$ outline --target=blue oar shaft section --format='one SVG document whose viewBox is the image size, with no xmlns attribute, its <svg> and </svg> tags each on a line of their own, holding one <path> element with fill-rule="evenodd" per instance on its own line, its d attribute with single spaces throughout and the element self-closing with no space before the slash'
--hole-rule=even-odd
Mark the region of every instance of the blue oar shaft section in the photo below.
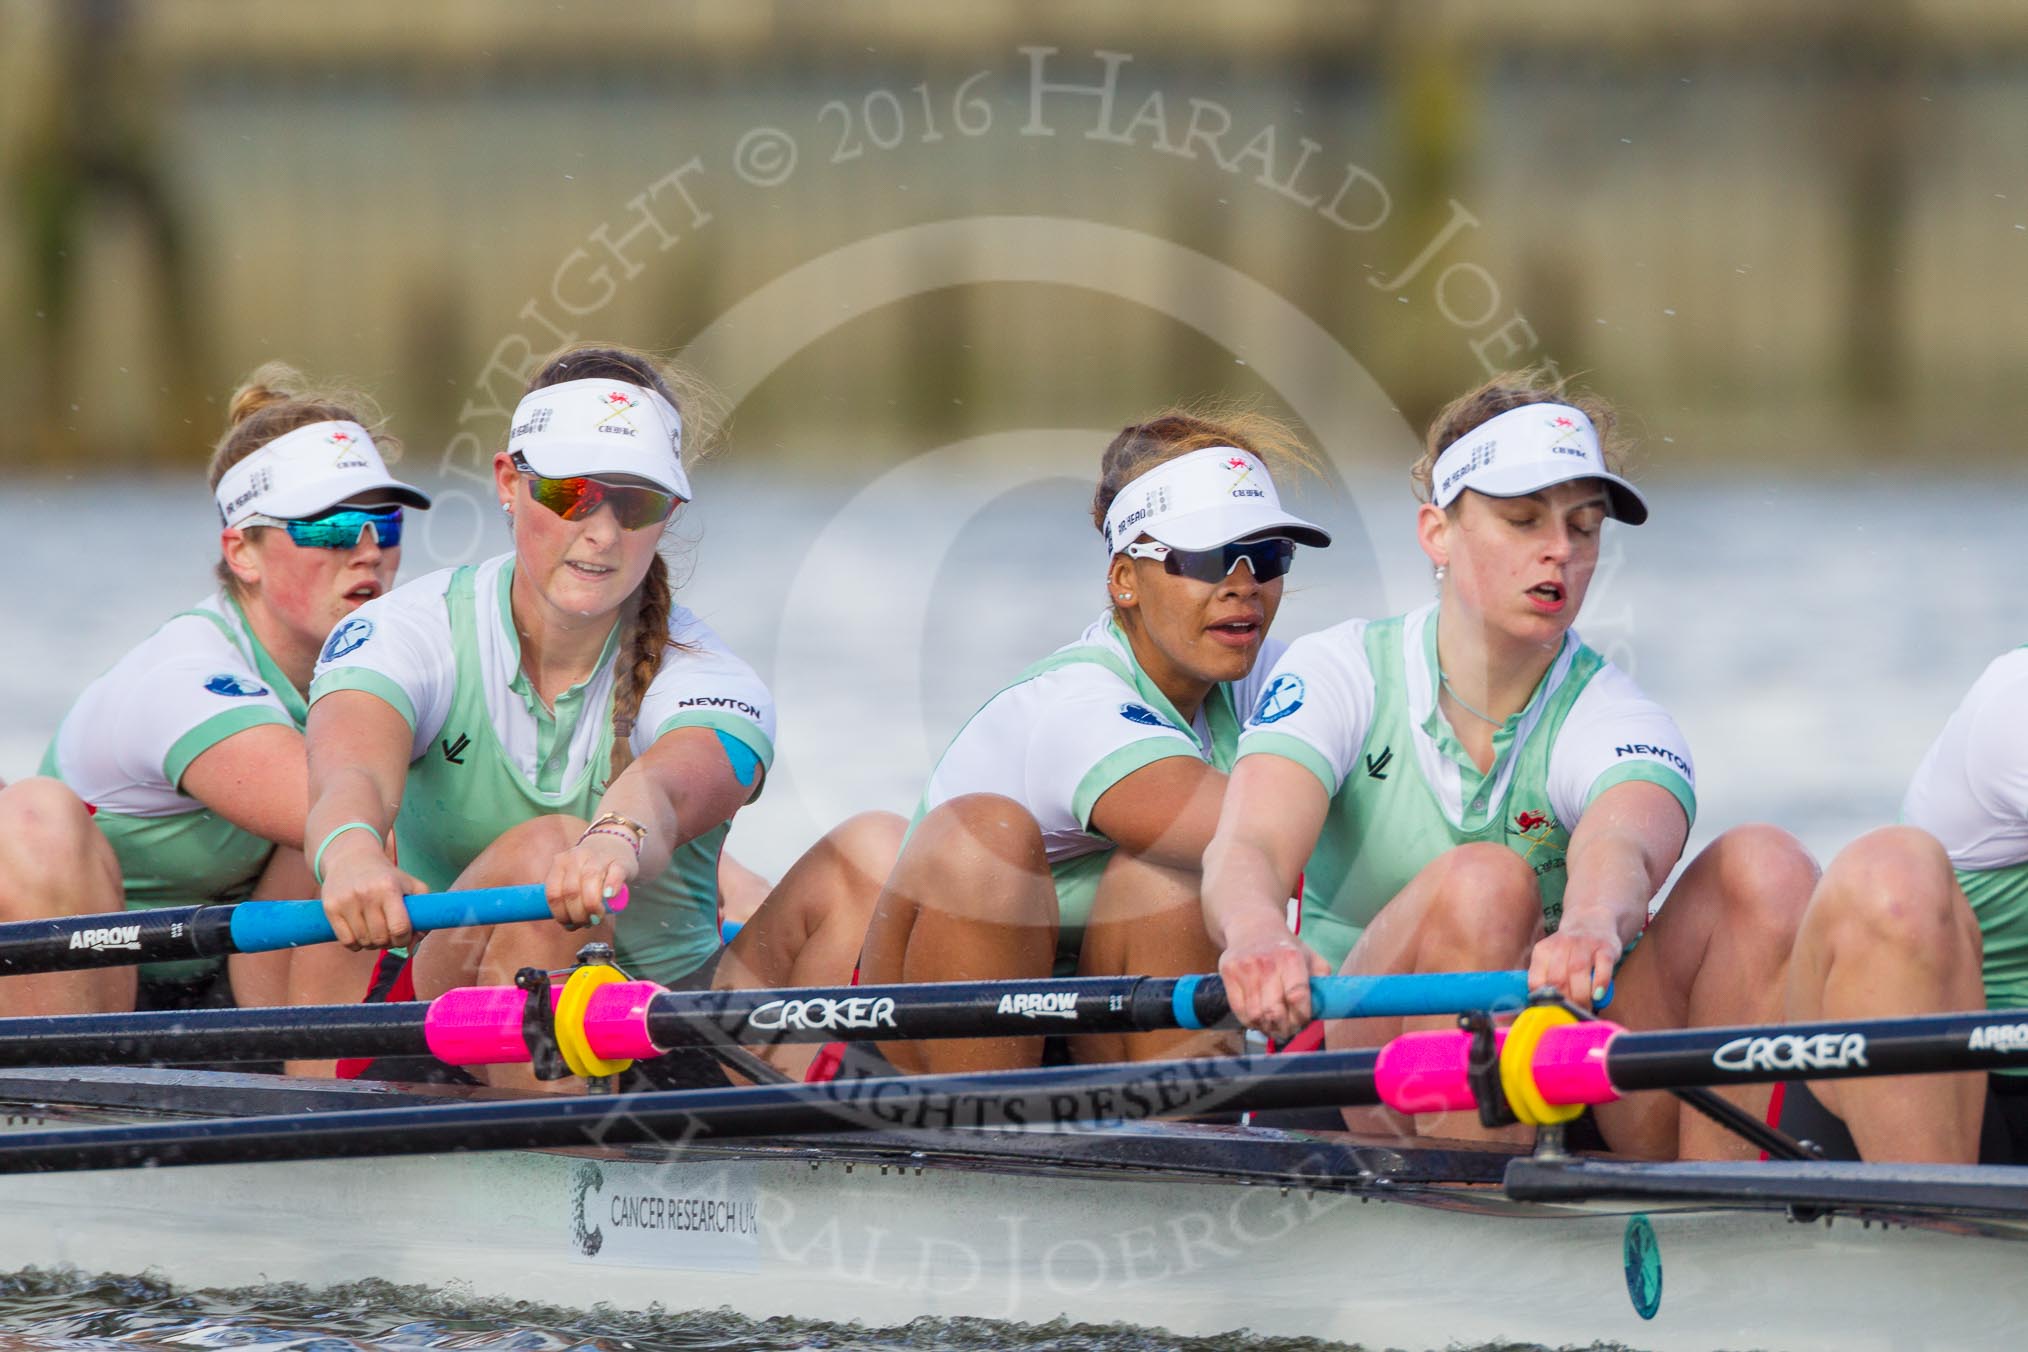
<svg viewBox="0 0 2028 1352">
<path fill-rule="evenodd" d="M 1377 976 L 1334 976 L 1311 979 L 1312 1008 L 1318 1018 L 1403 1017 L 1471 1011 L 1504 1011 L 1521 1009 L 1528 999 L 1527 972 L 1519 970 Z"/>
<path fill-rule="evenodd" d="M 412 925 L 418 931 L 539 920 L 551 915 L 542 886 L 522 885 L 409 896 L 404 899 Z M 229 931 L 234 950 L 245 953 L 264 952 L 334 941 L 335 936 L 318 900 L 246 902 L 234 908 Z"/>
<path fill-rule="evenodd" d="M 1528 996 L 1526 971 L 1513 970 L 1452 973 L 1314 977 L 1310 979 L 1311 1007 L 1316 1018 L 1405 1017 L 1473 1011 L 1510 1011 L 1524 1007 Z M 1208 1027 L 1223 1021 L 1230 1014 L 1222 981 L 1216 976 L 1188 976 L 1176 979 L 1171 1001 L 1175 1026 L 1192 1029 Z"/>
</svg>

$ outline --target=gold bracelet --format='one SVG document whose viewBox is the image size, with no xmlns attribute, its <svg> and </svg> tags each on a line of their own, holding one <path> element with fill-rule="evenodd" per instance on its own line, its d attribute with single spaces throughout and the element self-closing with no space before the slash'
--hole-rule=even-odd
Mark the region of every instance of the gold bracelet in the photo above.
<svg viewBox="0 0 2028 1352">
<path fill-rule="evenodd" d="M 642 841 L 631 834 L 614 826 L 593 826 L 584 832 L 577 844 L 581 845 L 588 841 L 592 835 L 602 834 L 621 839 L 628 843 L 638 858 L 642 850 Z"/>
<path fill-rule="evenodd" d="M 615 812 L 608 811 L 603 813 L 591 822 L 584 834 L 588 835 L 603 828 L 618 828 L 627 832 L 632 836 L 637 854 L 644 844 L 647 831 L 643 825 Z"/>
</svg>

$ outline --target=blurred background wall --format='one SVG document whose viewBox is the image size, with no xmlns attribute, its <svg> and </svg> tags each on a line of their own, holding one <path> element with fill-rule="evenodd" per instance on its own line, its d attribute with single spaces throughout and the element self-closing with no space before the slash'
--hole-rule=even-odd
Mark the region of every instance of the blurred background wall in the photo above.
<svg viewBox="0 0 2028 1352">
<path fill-rule="evenodd" d="M 829 250 L 908 225 L 996 213 L 1073 218 L 1140 230 L 1233 266 L 1305 312 L 1368 369 L 1412 424 L 1486 368 L 1545 358 L 1609 393 L 1639 415 L 1648 469 L 1779 463 L 1963 462 L 2013 455 L 2028 387 L 2028 7 L 1996 0 L 1463 4 L 705 4 L 364 0 L 328 5 L 7 0 L 0 4 L 0 324 L 0 464 L 52 470 L 193 463 L 210 444 L 235 377 L 271 356 L 362 383 L 381 397 L 410 451 L 439 469 L 503 432 L 517 367 L 568 332 L 678 350 L 743 298 Z M 1085 290 L 978 283 L 940 287 L 861 316 L 796 356 L 742 403 L 732 431 L 742 460 L 874 459 L 1010 425 L 1107 425 L 1183 394 L 1255 394 L 1249 363 L 1183 325 Z"/>
</svg>

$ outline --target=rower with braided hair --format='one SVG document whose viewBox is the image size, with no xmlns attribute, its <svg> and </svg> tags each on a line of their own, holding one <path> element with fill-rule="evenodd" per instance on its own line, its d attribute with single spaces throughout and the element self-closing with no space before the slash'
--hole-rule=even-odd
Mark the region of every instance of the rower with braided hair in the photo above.
<svg viewBox="0 0 2028 1352">
<path fill-rule="evenodd" d="M 903 826 L 891 813 L 852 818 L 794 865 L 728 948 L 720 948 L 718 863 L 733 813 L 758 795 L 773 757 L 774 708 L 764 683 L 699 617 L 675 603 L 660 542 L 678 507 L 693 497 L 681 450 L 703 444 L 704 390 L 674 369 L 627 349 L 578 345 L 552 356 L 534 375 L 495 462 L 495 487 L 513 532 L 514 551 L 477 565 L 442 571 L 397 589 L 332 632 L 313 687 L 309 734 L 313 805 L 306 837 L 335 933 L 352 947 L 389 948 L 411 943 L 402 893 L 544 881 L 555 920 L 437 932 L 412 948 L 406 963 L 384 959 L 374 989 L 378 998 L 432 997 L 456 986 L 510 984 L 521 967 L 566 967 L 583 941 L 610 932 L 622 969 L 675 988 L 844 984 Z M 648 1073 L 661 1082 L 717 1072 L 667 1057 Z M 533 1085 L 526 1067 L 492 1070 L 494 1084 Z M 375 843 L 393 827 L 399 832 L 400 868 Z M 607 929 L 608 903 L 624 885 L 632 901 Z M 809 1053 L 783 1047 L 777 1060 L 794 1069 Z"/>
</svg>

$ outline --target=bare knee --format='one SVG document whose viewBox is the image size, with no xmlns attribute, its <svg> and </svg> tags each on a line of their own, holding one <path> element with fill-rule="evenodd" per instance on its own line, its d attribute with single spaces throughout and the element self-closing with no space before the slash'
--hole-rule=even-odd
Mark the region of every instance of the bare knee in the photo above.
<svg viewBox="0 0 2028 1352">
<path fill-rule="evenodd" d="M 1039 826 L 1023 805 L 999 795 L 970 794 L 953 798 L 931 810 L 918 825 L 907 849 L 908 855 L 934 854 L 946 867 L 974 869 L 995 865 L 1029 871 L 1048 866 Z"/>
<path fill-rule="evenodd" d="M 906 820 L 896 813 L 884 811 L 866 811 L 846 819 L 826 835 L 824 843 L 838 863 L 852 875 L 854 880 L 869 885 L 875 892 L 893 870 L 908 829 Z"/>
<path fill-rule="evenodd" d="M 1751 824 L 1729 829 L 1712 842 L 1693 867 L 1706 862 L 1716 870 L 1718 900 L 1724 911 L 1724 922 L 1731 931 L 1756 934 L 1786 952 L 1799 929 L 1819 877 L 1815 861 L 1793 835 L 1772 825 Z"/>
<path fill-rule="evenodd" d="M 500 835 L 481 857 L 488 876 L 508 877 L 524 882 L 541 881 L 555 857 L 576 844 L 587 824 L 583 819 L 567 815 L 553 813 L 521 823 Z"/>
<path fill-rule="evenodd" d="M 1543 920 L 1539 884 L 1532 869 L 1514 851 L 1493 843 L 1474 843 L 1452 848 L 1437 862 L 1441 872 L 1435 883 L 1435 896 L 1425 923 L 1433 938 L 1459 951 L 1488 953 L 1490 959 L 1526 948 Z"/>
<path fill-rule="evenodd" d="M 1039 827 L 1024 806 L 999 795 L 973 794 L 956 797 L 929 811 L 916 827 L 894 871 L 893 887 L 923 907 L 947 910 L 970 918 L 1014 924 L 1054 923 L 1055 915 L 1034 913 L 1042 896 L 1053 902 L 1053 889 L 1033 885 L 1048 880 L 1048 858 Z"/>
<path fill-rule="evenodd" d="M 117 910 L 123 905 L 118 864 L 109 843 L 93 823 L 89 811 L 69 788 L 49 778 L 30 778 L 0 790 L 0 918 L 27 919 L 55 913 L 72 914 Z"/>
<path fill-rule="evenodd" d="M 1842 850 L 1828 868 L 1811 901 L 1808 922 L 1835 950 L 1856 951 L 1890 948 L 1910 956 L 1941 955 L 1976 935 L 1976 928 L 1958 896 L 1954 873 L 1944 848 L 1929 833 L 1898 825 L 1870 832 Z"/>
<path fill-rule="evenodd" d="M 92 841 L 102 839 L 93 825 L 87 808 L 69 788 L 54 779 L 37 777 L 19 781 L 0 791 L 0 842 L 30 860 L 60 863 L 75 859 L 89 850 Z"/>
</svg>

